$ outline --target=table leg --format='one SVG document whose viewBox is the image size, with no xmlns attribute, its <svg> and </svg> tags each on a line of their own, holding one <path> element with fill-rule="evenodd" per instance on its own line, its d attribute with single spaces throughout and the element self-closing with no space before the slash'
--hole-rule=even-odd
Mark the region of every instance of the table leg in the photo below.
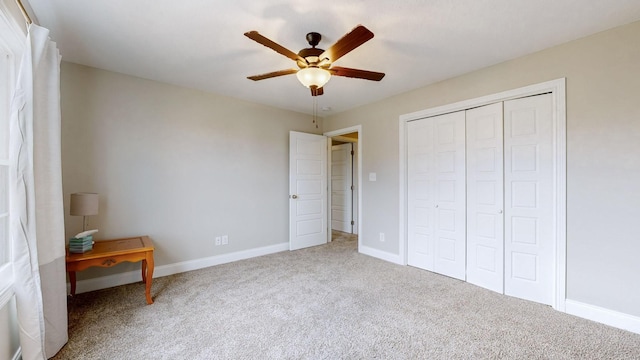
<svg viewBox="0 0 640 360">
<path fill-rule="evenodd" d="M 76 290 L 76 272 L 74 271 L 68 271 L 70 283 L 70 288 L 71 296 L 75 296 Z"/>
<path fill-rule="evenodd" d="M 147 264 L 146 260 L 142 260 L 142 264 L 141 268 L 142 274 L 142 280 L 146 285 L 147 280 L 146 278 Z"/>
<path fill-rule="evenodd" d="M 145 291 L 147 303 L 150 304 L 154 304 L 151 295 L 151 288 L 153 276 L 154 269 L 154 265 L 153 252 L 149 251 L 146 256 L 146 265 L 142 265 L 146 267 L 145 282 L 146 287 Z"/>
</svg>

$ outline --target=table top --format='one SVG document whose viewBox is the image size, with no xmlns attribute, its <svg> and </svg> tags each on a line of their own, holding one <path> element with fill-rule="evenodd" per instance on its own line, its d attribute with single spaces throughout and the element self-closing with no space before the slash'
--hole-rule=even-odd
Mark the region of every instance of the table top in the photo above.
<svg viewBox="0 0 640 360">
<path fill-rule="evenodd" d="M 153 244 L 148 236 L 141 236 L 137 237 L 109 240 L 101 240 L 95 241 L 92 250 L 82 253 L 69 253 L 68 248 L 67 247 L 66 262 L 73 262 L 98 258 L 109 256 L 150 251 L 154 250 Z"/>
</svg>

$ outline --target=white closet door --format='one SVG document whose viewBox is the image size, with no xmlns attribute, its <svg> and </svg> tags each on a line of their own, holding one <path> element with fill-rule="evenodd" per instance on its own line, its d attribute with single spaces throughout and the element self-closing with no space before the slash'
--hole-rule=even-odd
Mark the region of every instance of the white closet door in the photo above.
<svg viewBox="0 0 640 360">
<path fill-rule="evenodd" d="M 408 166 L 407 170 L 408 192 L 408 259 L 408 265 L 432 271 L 434 270 L 434 216 L 435 212 L 434 189 L 434 123 L 432 119 L 423 119 L 407 123 L 407 136 Z"/>
<path fill-rule="evenodd" d="M 546 94 L 504 102 L 505 202 L 505 294 L 545 304 L 552 304 L 555 267 L 554 231 L 553 172 L 553 134 L 552 95 Z"/>
<path fill-rule="evenodd" d="M 504 242 L 503 193 L 503 103 L 497 103 L 466 111 L 467 203 L 467 282 L 501 293 L 504 291 Z"/>
<path fill-rule="evenodd" d="M 435 272 L 459 279 L 465 280 L 466 266 L 466 226 L 465 195 L 466 191 L 465 184 L 465 111 L 458 112 L 439 116 L 434 118 L 435 192 L 435 253 L 434 268 Z"/>
<path fill-rule="evenodd" d="M 465 115 L 463 111 L 410 122 L 408 126 L 408 264 L 414 266 L 464 280 L 465 276 L 465 152 L 464 148 L 465 138 Z"/>
</svg>

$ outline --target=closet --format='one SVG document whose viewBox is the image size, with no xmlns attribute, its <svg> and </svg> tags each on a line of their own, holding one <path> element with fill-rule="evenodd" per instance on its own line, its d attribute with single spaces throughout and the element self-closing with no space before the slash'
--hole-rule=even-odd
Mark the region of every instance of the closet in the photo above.
<svg viewBox="0 0 640 360">
<path fill-rule="evenodd" d="M 408 264 L 475 284 L 497 292 L 550 305 L 553 301 L 554 273 L 554 168 L 553 99 L 551 93 L 505 101 L 466 110 L 410 121 L 407 125 L 407 256 Z"/>
</svg>

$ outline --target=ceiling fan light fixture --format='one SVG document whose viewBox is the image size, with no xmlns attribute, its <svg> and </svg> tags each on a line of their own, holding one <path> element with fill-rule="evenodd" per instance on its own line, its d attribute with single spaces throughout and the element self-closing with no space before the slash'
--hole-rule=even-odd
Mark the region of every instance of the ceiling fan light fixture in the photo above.
<svg viewBox="0 0 640 360">
<path fill-rule="evenodd" d="M 331 67 L 334 62 L 374 37 L 373 33 L 362 25 L 359 25 L 325 50 L 317 47 L 321 39 L 321 34 L 313 32 L 308 33 L 306 39 L 311 47 L 302 49 L 296 53 L 261 35 L 256 31 L 250 31 L 243 34 L 248 38 L 257 42 L 294 61 L 299 69 L 293 68 L 247 77 L 249 79 L 255 81 L 286 75 L 296 74 L 298 79 L 303 85 L 311 90 L 312 98 L 324 94 L 323 86 L 329 81 L 332 76 L 337 76 L 362 79 L 374 81 L 380 81 L 385 75 L 384 73 L 341 67 Z"/>
<path fill-rule="evenodd" d="M 297 71 L 296 75 L 298 79 L 305 87 L 310 88 L 311 86 L 315 86 L 318 88 L 322 88 L 330 79 L 331 73 L 325 69 L 320 68 L 316 67 L 307 67 Z"/>
</svg>

